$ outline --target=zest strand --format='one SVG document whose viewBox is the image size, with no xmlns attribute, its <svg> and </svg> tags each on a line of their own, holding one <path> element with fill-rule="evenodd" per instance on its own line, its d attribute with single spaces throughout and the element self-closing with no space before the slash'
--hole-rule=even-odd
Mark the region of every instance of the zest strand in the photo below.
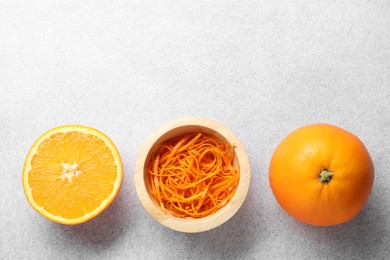
<svg viewBox="0 0 390 260">
<path fill-rule="evenodd" d="M 151 194 L 164 212 L 167 210 L 174 216 L 182 218 L 188 217 L 197 218 L 205 217 L 214 213 L 226 205 L 234 195 L 240 178 L 239 168 L 233 166 L 234 154 L 234 146 L 231 146 L 224 142 L 214 140 L 211 136 L 201 133 L 191 133 L 185 135 L 173 138 L 161 144 L 153 157 L 148 169 L 151 186 Z"/>
</svg>

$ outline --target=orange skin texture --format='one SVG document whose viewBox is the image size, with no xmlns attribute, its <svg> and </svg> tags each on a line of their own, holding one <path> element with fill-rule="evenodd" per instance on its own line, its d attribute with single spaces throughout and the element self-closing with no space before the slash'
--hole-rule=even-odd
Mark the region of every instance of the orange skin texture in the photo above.
<svg viewBox="0 0 390 260">
<path fill-rule="evenodd" d="M 370 194 L 374 179 L 374 167 L 370 156 L 364 144 L 353 134 L 336 126 L 325 124 L 314 124 L 297 129 L 288 135 L 277 147 L 270 162 L 269 179 L 272 190 L 280 206 L 291 216 L 305 223 L 318 226 L 328 226 L 340 224 L 348 221 L 358 214 L 365 204 Z M 324 168 L 334 174 L 328 182 L 320 182 L 320 173 Z"/>
</svg>

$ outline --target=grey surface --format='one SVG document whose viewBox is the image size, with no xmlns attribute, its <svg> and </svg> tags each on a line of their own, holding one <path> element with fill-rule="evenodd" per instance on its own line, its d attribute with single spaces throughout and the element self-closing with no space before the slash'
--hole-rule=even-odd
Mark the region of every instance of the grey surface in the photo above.
<svg viewBox="0 0 390 260">
<path fill-rule="evenodd" d="M 0 5 L 0 170 L 0 259 L 37 258 L 52 259 L 98 258 L 133 259 L 295 259 L 330 258 L 383 259 L 390 254 L 390 158 L 390 1 L 89 1 L 21 1 L 1 0 Z M 164 123 L 186 116 L 200 116 L 216 120 L 235 132 L 247 149 L 251 161 L 252 181 L 247 199 L 238 213 L 227 223 L 211 231 L 198 234 L 185 234 L 172 231 L 155 222 L 143 208 L 135 192 L 133 171 L 136 154 L 147 137 Z M 294 128 L 315 122 L 326 122 L 338 125 L 356 134 L 366 145 L 374 161 L 376 173 L 372 194 L 364 210 L 350 222 L 339 226 L 323 228 L 305 225 L 289 217 L 277 204 L 268 184 L 268 167 L 272 153 L 278 142 Z M 84 124 L 103 130 L 116 144 L 124 161 L 125 177 L 119 196 L 105 212 L 90 222 L 77 226 L 62 226 L 44 219 L 30 207 L 25 198 L 21 181 L 23 161 L 31 145 L 40 134 L 55 126 L 65 124 Z"/>
</svg>

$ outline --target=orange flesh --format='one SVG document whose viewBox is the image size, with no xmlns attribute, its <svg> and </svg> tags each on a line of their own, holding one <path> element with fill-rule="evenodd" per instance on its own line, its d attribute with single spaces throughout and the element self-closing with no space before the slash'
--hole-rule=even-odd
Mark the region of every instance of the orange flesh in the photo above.
<svg viewBox="0 0 390 260">
<path fill-rule="evenodd" d="M 173 138 L 160 145 L 157 152 L 153 157 L 148 169 L 151 187 L 150 193 L 163 211 L 168 210 L 174 216 L 183 218 L 185 217 L 200 218 L 213 214 L 228 203 L 233 196 L 237 187 L 240 175 L 239 169 L 233 166 L 234 154 L 234 149 L 224 142 L 217 141 L 207 135 L 200 133 L 198 134 L 193 133 L 182 136 Z"/>
<path fill-rule="evenodd" d="M 82 132 L 73 131 L 64 133 L 56 133 L 45 139 L 41 142 L 36 153 L 31 160 L 31 167 L 28 173 L 28 185 L 31 190 L 31 194 L 32 198 L 36 204 L 49 214 L 66 219 L 77 219 L 97 209 L 113 192 L 115 183 L 117 179 L 118 170 L 112 152 L 103 140 L 94 135 L 82 133 Z"/>
</svg>

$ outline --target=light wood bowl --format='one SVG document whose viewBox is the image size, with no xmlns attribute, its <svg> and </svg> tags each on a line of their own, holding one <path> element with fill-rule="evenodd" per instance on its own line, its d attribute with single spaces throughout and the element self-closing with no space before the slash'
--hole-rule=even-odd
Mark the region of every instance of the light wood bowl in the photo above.
<svg viewBox="0 0 390 260">
<path fill-rule="evenodd" d="M 250 167 L 248 158 L 245 149 L 238 139 L 230 130 L 218 123 L 204 118 L 185 118 L 176 120 L 165 125 L 160 128 L 149 137 L 141 149 L 137 158 L 135 166 L 135 187 L 140 200 L 144 207 L 153 218 L 165 226 L 177 231 L 190 233 L 201 232 L 214 228 L 224 223 L 234 215 L 239 210 L 245 199 L 249 188 L 250 180 Z M 153 155 L 156 150 L 161 143 L 176 136 L 194 132 L 199 132 L 207 134 L 218 140 L 224 141 L 231 145 L 235 144 L 235 157 L 233 162 L 234 166 L 240 168 L 240 180 L 236 191 L 233 197 L 228 204 L 213 214 L 202 218 L 180 218 L 172 216 L 168 211 L 164 213 L 149 193 L 150 185 L 147 169 Z"/>
</svg>

